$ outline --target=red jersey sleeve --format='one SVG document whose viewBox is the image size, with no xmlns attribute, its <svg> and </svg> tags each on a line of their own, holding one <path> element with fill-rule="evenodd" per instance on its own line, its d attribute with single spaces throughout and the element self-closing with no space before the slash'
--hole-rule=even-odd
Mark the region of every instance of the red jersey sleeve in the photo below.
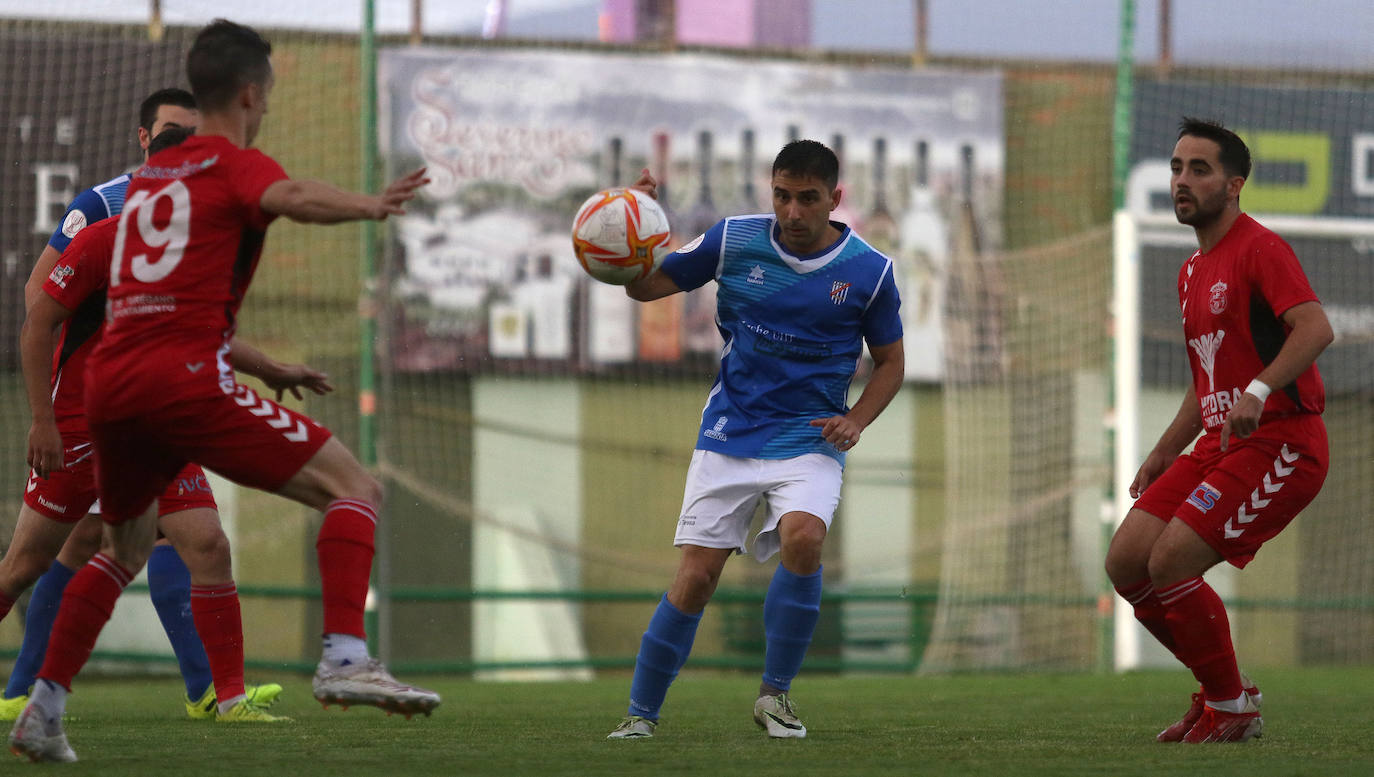
<svg viewBox="0 0 1374 777">
<path fill-rule="evenodd" d="M 239 153 L 230 182 L 236 197 L 243 206 L 250 226 L 260 231 L 264 230 L 277 216 L 261 209 L 261 197 L 266 188 L 277 181 L 289 178 L 283 168 L 272 158 L 255 149 L 246 149 Z"/>
<path fill-rule="evenodd" d="M 80 231 L 63 252 L 43 286 L 43 291 L 60 304 L 70 310 L 75 310 L 92 294 L 108 285 L 114 243 L 119 220 L 117 216 L 97 222 Z"/>
<path fill-rule="evenodd" d="M 1287 243 L 1276 235 L 1268 234 L 1257 240 L 1249 252 L 1250 269 L 1254 282 L 1269 305 L 1275 316 L 1282 316 L 1284 312 L 1299 304 L 1319 300 L 1312 288 L 1294 252 Z"/>
</svg>

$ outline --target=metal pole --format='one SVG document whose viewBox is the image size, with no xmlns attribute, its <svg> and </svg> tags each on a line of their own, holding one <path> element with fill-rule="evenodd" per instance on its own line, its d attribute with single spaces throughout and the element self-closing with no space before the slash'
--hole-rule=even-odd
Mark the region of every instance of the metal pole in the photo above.
<svg viewBox="0 0 1374 777">
<path fill-rule="evenodd" d="M 1125 194 L 1125 182 L 1128 174 L 1132 118 L 1135 0 L 1121 0 L 1121 14 L 1113 131 L 1113 200 L 1117 229 L 1121 228 Z M 1133 414 L 1127 418 L 1119 406 L 1120 394 L 1116 389 L 1117 360 L 1124 357 L 1121 345 L 1117 340 L 1124 323 L 1119 319 L 1125 312 L 1116 298 L 1126 280 L 1119 269 L 1114 269 L 1112 281 L 1114 292 L 1113 317 L 1113 343 L 1108 367 L 1107 402 L 1113 422 L 1106 425 L 1108 457 L 1115 463 L 1120 455 L 1134 456 L 1134 451 L 1117 451 L 1123 439 L 1134 440 L 1134 434 L 1120 434 L 1118 430 L 1137 422 Z M 1098 671 L 1105 673 L 1114 669 L 1115 644 L 1114 611 L 1118 605 L 1111 582 L 1104 575 L 1099 601 L 1099 636 Z M 1115 468 L 1106 488 L 1104 516 L 1115 516 L 1116 510 Z M 1104 556 L 1116 524 L 1116 520 L 1104 520 L 1102 549 Z"/>
<path fill-rule="evenodd" d="M 411 0 L 411 13 L 409 43 L 413 46 L 417 46 L 422 43 L 423 33 L 423 22 L 422 20 L 423 0 Z"/>
<path fill-rule="evenodd" d="M 914 24 L 915 46 L 913 61 L 915 65 L 924 65 L 928 59 L 928 29 L 929 25 L 928 8 L 928 0 L 914 0 Z"/>
<path fill-rule="evenodd" d="M 1173 63 L 1171 36 L 1171 0 L 1159 0 L 1159 64 L 1161 74 L 1167 74 L 1171 71 Z"/>
<path fill-rule="evenodd" d="M 150 0 L 150 6 L 148 28 L 148 36 L 151 41 L 158 42 L 162 40 L 164 33 L 164 27 L 162 16 L 161 0 Z"/>
<path fill-rule="evenodd" d="M 361 303 L 359 357 L 359 460 L 367 469 L 375 469 L 377 463 L 375 367 L 374 358 L 377 329 L 376 256 L 378 237 L 377 221 L 363 220 L 360 259 L 360 283 Z M 364 0 L 360 41 L 361 101 L 361 171 L 362 191 L 371 193 L 379 188 L 377 165 L 377 60 L 375 42 L 375 0 Z M 390 654 L 390 556 L 389 528 L 384 528 L 376 537 L 376 574 L 373 583 L 376 623 L 369 624 L 368 636 L 375 653 L 386 661 Z M 382 527 L 391 527 L 390 522 L 382 522 Z"/>
</svg>

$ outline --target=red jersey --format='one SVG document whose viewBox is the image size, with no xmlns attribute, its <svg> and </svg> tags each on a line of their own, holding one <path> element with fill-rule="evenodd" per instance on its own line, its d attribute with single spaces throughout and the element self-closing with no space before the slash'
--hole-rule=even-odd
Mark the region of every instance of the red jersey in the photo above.
<svg viewBox="0 0 1374 777">
<path fill-rule="evenodd" d="M 100 388 L 88 398 L 87 411 L 92 420 L 129 417 L 145 409 L 181 400 L 234 393 L 235 379 L 226 354 L 236 327 L 236 316 L 260 258 L 266 228 L 275 216 L 260 209 L 261 195 L 270 184 L 288 178 L 278 163 L 258 150 L 239 148 L 221 136 L 193 136 L 178 146 L 159 152 L 133 174 L 118 224 L 109 276 L 106 333 L 90 358 L 91 385 Z"/>
<path fill-rule="evenodd" d="M 1206 253 L 1197 250 L 1179 272 L 1178 291 L 1191 369 L 1205 429 L 1209 434 L 1218 431 L 1247 385 L 1276 357 L 1290 330 L 1279 318 L 1297 304 L 1318 300 L 1289 244 L 1243 212 L 1218 244 Z M 1265 405 L 1260 430 L 1265 420 L 1300 413 L 1320 414 L 1324 408 L 1324 387 L 1315 363 L 1288 386 L 1274 387 Z"/>
<path fill-rule="evenodd" d="M 43 292 L 74 313 L 62 324 L 57 348 L 54 354 L 51 379 L 52 396 L 55 419 L 63 433 L 85 429 L 84 394 L 84 378 L 86 358 L 100 340 L 105 315 L 106 289 L 117 224 L 116 217 L 102 220 L 80 231 L 65 249 L 43 286 Z"/>
</svg>

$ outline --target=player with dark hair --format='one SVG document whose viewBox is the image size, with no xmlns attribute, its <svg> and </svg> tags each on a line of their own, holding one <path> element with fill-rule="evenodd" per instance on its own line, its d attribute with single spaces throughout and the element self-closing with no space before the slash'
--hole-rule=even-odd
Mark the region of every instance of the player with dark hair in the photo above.
<svg viewBox="0 0 1374 777">
<path fill-rule="evenodd" d="M 117 218 L 109 218 L 84 228 L 64 251 L 43 289 L 44 293 L 28 310 L 20 337 L 26 389 L 34 420 L 30 435 L 29 458 L 35 477 L 57 484 L 47 494 L 61 493 L 69 514 L 81 517 L 95 498 L 95 478 L 89 454 L 64 466 L 64 447 L 89 453 L 91 445 L 81 403 L 86 358 L 99 340 L 104 318 L 106 285 Z M 277 722 L 285 720 L 265 711 L 281 690 L 274 685 L 265 699 L 261 688 L 245 687 L 241 615 L 229 549 L 208 483 L 200 467 L 188 464 L 158 498 L 158 523 L 189 566 L 189 608 L 197 638 L 214 684 L 204 695 L 217 700 L 209 705 L 209 716 L 224 722 Z M 265 363 L 260 358 L 253 362 L 265 383 L 289 387 L 302 383 L 321 391 L 322 376 L 304 368 Z M 191 134 L 188 128 L 171 128 L 160 133 L 149 146 L 150 154 L 178 144 Z M 61 329 L 60 346 L 54 332 Z"/>
<path fill-rule="evenodd" d="M 236 382 L 232 367 L 245 368 L 234 337 L 238 310 L 254 274 L 268 226 L 279 214 L 300 222 L 331 223 L 402 214 L 402 207 L 427 180 L 420 169 L 395 181 L 380 195 L 354 194 L 320 182 L 291 180 L 273 159 L 253 148 L 273 85 L 269 44 L 250 28 L 220 19 L 200 31 L 188 55 L 188 76 L 202 111 L 198 135 L 153 157 L 134 174 L 114 236 L 105 333 L 88 362 L 86 409 L 96 455 L 98 492 L 113 539 L 111 553 L 100 553 L 73 578 L 53 629 L 47 656 L 30 700 L 10 733 L 11 747 L 35 760 L 73 760 L 61 719 L 72 680 L 84 664 L 120 593 L 147 559 L 156 526 L 150 503 L 187 463 L 197 463 L 242 484 L 283 495 L 325 512 L 316 545 L 323 593 L 323 655 L 312 685 L 316 698 L 327 704 L 370 705 L 405 714 L 428 713 L 441 702 L 437 693 L 397 682 L 367 650 L 363 621 L 382 488 L 335 437 L 312 420 Z M 227 98 L 220 90 L 225 81 L 235 84 Z"/>
<path fill-rule="evenodd" d="M 1333 339 L 1331 326 L 1295 255 L 1286 242 L 1241 211 L 1238 199 L 1250 171 L 1250 153 L 1240 138 L 1217 123 L 1185 117 L 1171 161 L 1171 192 L 1178 221 L 1194 228 L 1199 246 L 1178 273 L 1178 294 L 1193 380 L 1179 410 L 1140 468 L 1129 490 L 1136 501 L 1113 537 L 1106 557 L 1106 573 L 1144 627 L 1192 671 L 1201 686 L 1184 718 L 1159 733 L 1158 741 L 1191 743 L 1245 741 L 1262 734 L 1259 689 L 1239 672 L 1224 604 L 1202 575 L 1222 560 L 1242 569 L 1265 542 L 1277 535 L 1319 492 L 1329 467 L 1327 436 L 1322 417 L 1325 390 L 1314 360 Z M 1196 439 L 1192 452 L 1181 453 Z"/>
<path fill-rule="evenodd" d="M 25 617 L 24 638 L 0 703 L 0 720 L 14 720 L 23 709 L 43 658 L 61 597 L 73 574 L 100 549 L 101 533 L 89 439 L 82 409 L 82 378 L 86 349 L 77 348 L 97 329 L 105 314 L 101 302 L 67 329 L 63 352 L 54 355 L 49 342 L 46 358 L 53 364 L 52 397 L 47 401 L 46 424 L 36 424 L 29 436 L 31 473 L 12 542 L 0 564 L 0 619 L 8 613 L 16 597 L 32 584 L 34 588 Z M 191 719 L 217 719 L 219 704 L 211 661 L 195 627 L 192 575 L 175 548 L 161 539 L 148 562 L 148 582 L 152 601 L 171 644 L 186 686 L 185 710 Z M 26 286 L 26 309 L 46 299 L 43 289 L 61 254 L 84 227 L 121 212 L 130 175 L 124 174 L 81 193 L 75 198 L 32 271 Z M 230 563 L 228 543 L 218 522 L 213 495 L 203 475 L 178 479 L 180 493 L 167 495 L 160 503 L 163 514 L 199 509 L 190 520 L 170 519 L 177 525 L 182 551 L 199 554 L 198 564 L 227 569 Z M 199 119 L 193 95 L 183 89 L 163 88 L 149 95 L 139 106 L 138 141 L 146 156 L 158 144 L 171 145 L 175 134 L 194 127 Z M 254 706 L 269 707 L 283 689 L 273 682 L 245 689 Z M 236 666 L 241 684 L 242 657 L 215 661 L 222 666 Z M 47 385 L 47 368 L 34 373 Z M 54 404 L 61 415 L 60 423 L 52 417 Z M 220 595 L 216 604 L 228 603 L 228 597 Z"/>
<path fill-rule="evenodd" d="M 628 711 L 610 739 L 652 737 L 668 687 L 688 658 L 698 623 L 730 555 L 750 551 L 749 524 L 758 504 L 766 504 L 766 518 L 751 547 L 760 563 L 781 554 L 762 609 L 767 648 L 754 719 L 773 738 L 798 738 L 807 735 L 789 695 L 818 621 L 821 596 L 821 549 L 840 497 L 844 458 L 900 388 L 905 370 L 899 304 L 891 260 L 867 244 L 846 225 L 829 220 L 841 197 L 835 153 L 818 142 L 800 139 L 785 146 L 775 159 L 772 175 L 773 214 L 729 217 L 665 259 L 660 269 L 626 287 L 628 295 L 645 302 L 717 281 L 718 325 L 724 342 L 718 378 L 708 395 L 673 543 L 682 549 L 676 576 L 649 623 L 637 657 Z M 847 404 L 848 391 L 866 341 L 874 363 L 872 375 L 852 409 Z M 646 169 L 636 186 L 653 195 L 657 185 Z"/>
</svg>

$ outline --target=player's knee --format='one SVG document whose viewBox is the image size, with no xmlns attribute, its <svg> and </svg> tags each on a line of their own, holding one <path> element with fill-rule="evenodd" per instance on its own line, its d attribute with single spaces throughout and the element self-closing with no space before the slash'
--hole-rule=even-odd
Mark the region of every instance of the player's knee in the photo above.
<svg viewBox="0 0 1374 777">
<path fill-rule="evenodd" d="M 810 574 L 820 563 L 826 532 L 824 524 L 817 520 L 813 521 L 795 523 L 782 532 L 780 538 L 783 557 L 789 570 L 799 574 Z"/>
<path fill-rule="evenodd" d="M 196 537 L 189 548 L 178 548 L 178 552 L 194 575 L 209 573 L 224 572 L 232 567 L 230 542 L 224 532 L 216 526 L 216 531 L 208 532 Z"/>
<path fill-rule="evenodd" d="M 1157 547 L 1151 552 L 1147 565 L 1148 575 L 1157 589 L 1162 586 L 1167 586 L 1197 576 L 1200 572 L 1189 569 L 1183 559 L 1163 548 Z"/>
<path fill-rule="evenodd" d="M 718 570 L 696 566 L 689 566 L 679 570 L 674 583 L 674 588 L 669 598 L 674 604 L 685 612 L 693 613 L 701 611 L 714 593 L 720 574 Z"/>
<path fill-rule="evenodd" d="M 88 561 L 99 551 L 105 548 L 101 532 L 76 532 L 71 535 L 60 552 L 58 557 L 68 568 L 76 569 Z"/>
<path fill-rule="evenodd" d="M 32 586 L 44 573 L 51 564 L 51 559 L 46 559 L 34 554 L 8 552 L 0 563 L 0 590 L 10 591 L 15 596 Z"/>
<path fill-rule="evenodd" d="M 383 504 L 384 496 L 384 486 L 378 479 L 363 471 L 359 471 L 340 484 L 335 493 L 330 494 L 331 499 L 353 499 L 366 502 L 379 510 Z"/>
<path fill-rule="evenodd" d="M 1134 557 L 1112 546 L 1107 552 L 1104 566 L 1108 579 L 1116 586 L 1127 585 L 1134 583 L 1145 577 L 1148 573 L 1145 561 Z"/>
</svg>

